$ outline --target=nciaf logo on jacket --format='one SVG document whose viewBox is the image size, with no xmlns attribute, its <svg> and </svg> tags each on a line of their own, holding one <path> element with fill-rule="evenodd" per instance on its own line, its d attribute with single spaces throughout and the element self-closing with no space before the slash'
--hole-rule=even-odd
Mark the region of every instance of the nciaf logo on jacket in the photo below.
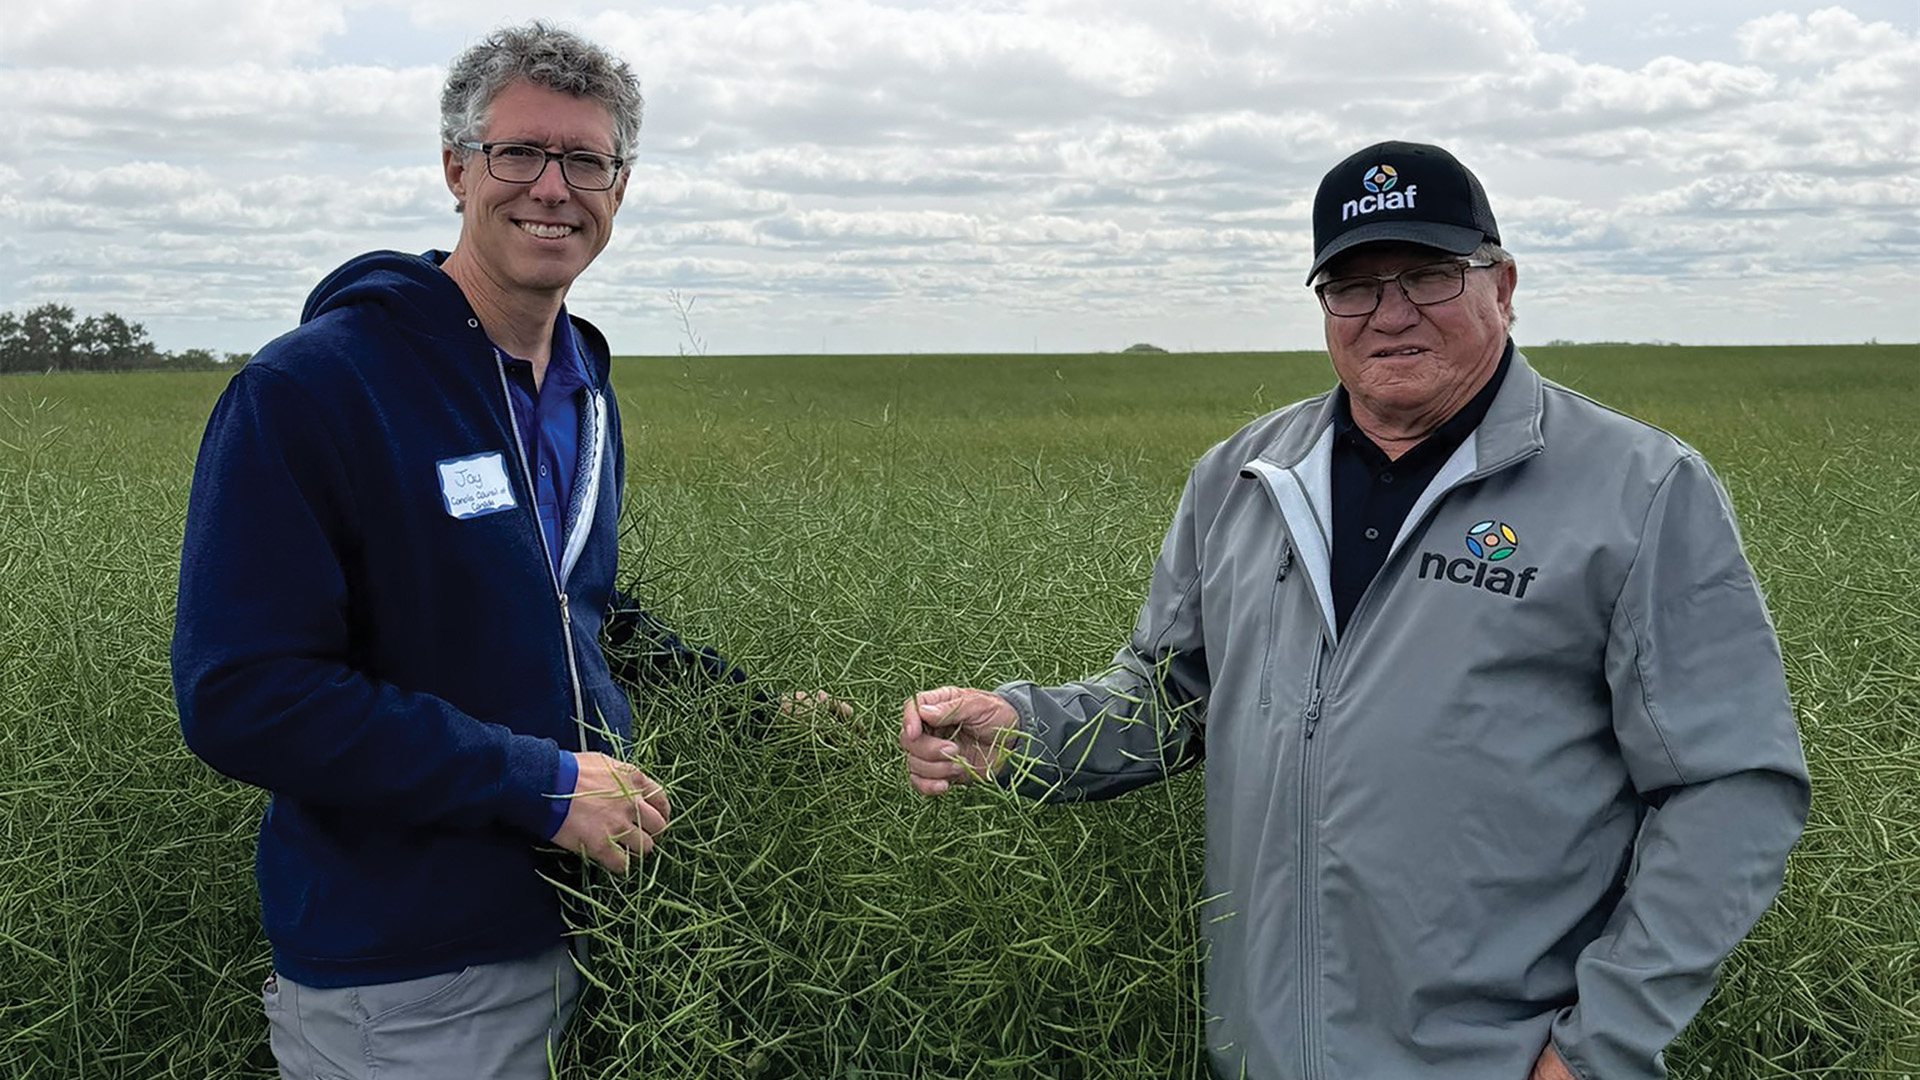
<svg viewBox="0 0 1920 1080">
<path fill-rule="evenodd" d="M 1511 556 L 1518 547 L 1518 537 L 1510 525 L 1488 519 L 1477 524 L 1467 532 L 1466 547 L 1475 557 L 1493 561 L 1501 561 Z"/>
<path fill-rule="evenodd" d="M 1539 567 L 1529 567 L 1516 573 L 1503 564 L 1515 555 L 1520 546 L 1519 535 L 1511 525 L 1491 519 L 1474 524 L 1467 532 L 1464 545 L 1471 556 L 1450 559 L 1442 553 L 1422 552 L 1418 573 L 1419 579 L 1465 585 L 1518 599 L 1524 598 L 1528 588 L 1539 572 Z"/>
</svg>

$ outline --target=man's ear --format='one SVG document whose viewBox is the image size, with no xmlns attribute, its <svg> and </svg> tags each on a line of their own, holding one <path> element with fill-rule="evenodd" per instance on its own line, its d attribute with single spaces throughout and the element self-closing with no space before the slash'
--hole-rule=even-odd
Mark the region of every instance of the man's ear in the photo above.
<svg viewBox="0 0 1920 1080">
<path fill-rule="evenodd" d="M 623 201 L 624 195 L 631 172 L 631 166 L 623 166 L 612 190 L 612 212 L 617 212 Z"/>
<path fill-rule="evenodd" d="M 468 197 L 468 188 L 470 176 L 470 159 L 467 152 L 451 147 L 443 147 L 442 152 L 444 177 L 450 191 L 456 199 L 456 213 L 462 212 Z"/>
</svg>

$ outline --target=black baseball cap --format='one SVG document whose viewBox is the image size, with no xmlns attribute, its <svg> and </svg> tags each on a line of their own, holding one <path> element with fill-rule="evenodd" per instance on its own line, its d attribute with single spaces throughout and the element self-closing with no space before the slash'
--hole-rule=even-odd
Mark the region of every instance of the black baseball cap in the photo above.
<svg viewBox="0 0 1920 1080">
<path fill-rule="evenodd" d="M 1317 191 L 1313 207 L 1314 259 L 1307 278 L 1309 285 L 1328 259 L 1356 245 L 1381 241 L 1406 241 L 1465 256 L 1485 241 L 1499 243 L 1498 227 L 1479 180 L 1448 151 L 1433 145 L 1395 141 L 1376 143 L 1348 157 L 1324 176 Z"/>
</svg>

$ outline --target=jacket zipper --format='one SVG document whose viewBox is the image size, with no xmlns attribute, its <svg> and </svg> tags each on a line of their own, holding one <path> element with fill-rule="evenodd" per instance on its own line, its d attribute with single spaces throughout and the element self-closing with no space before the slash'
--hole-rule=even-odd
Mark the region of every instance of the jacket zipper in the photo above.
<svg viewBox="0 0 1920 1080">
<path fill-rule="evenodd" d="M 584 698 L 572 637 L 569 599 L 554 564 L 554 560 L 538 518 L 537 491 L 525 451 L 525 446 L 513 414 L 512 397 L 504 362 L 496 348 L 494 355 L 509 427 L 512 434 L 528 498 L 528 509 L 555 591 L 561 618 L 564 646 L 572 695 L 577 739 L 580 752 L 588 752 L 587 730 L 584 716 Z"/>
<path fill-rule="evenodd" d="M 1302 971 L 1301 1007 L 1302 1013 L 1302 1080 L 1313 1080 L 1320 1075 L 1318 984 L 1320 976 L 1318 947 L 1317 876 L 1314 817 L 1317 800 L 1317 778 L 1314 738 L 1321 714 L 1323 672 L 1328 652 L 1323 638 L 1312 668 L 1306 706 L 1302 714 L 1303 739 L 1299 807 L 1299 848 L 1301 857 L 1299 934 Z"/>
<path fill-rule="evenodd" d="M 1318 931 L 1317 884 L 1318 860 L 1314 845 L 1313 814 L 1318 801 L 1315 738 L 1322 715 L 1325 683 L 1338 672 L 1339 648 L 1349 635 L 1342 635 L 1328 648 L 1332 627 L 1324 629 L 1312 670 L 1306 703 L 1301 713 L 1302 745 L 1297 840 L 1300 863 L 1299 884 L 1299 955 L 1303 973 L 1301 1000 L 1301 1080 L 1319 1080 L 1319 1060 L 1323 1050 L 1318 1014 L 1319 953 L 1315 941 Z M 1539 453 L 1536 448 L 1459 479 L 1426 505 L 1415 527 L 1422 526 L 1447 495 L 1460 486 L 1498 472 Z M 1276 614 L 1280 583 L 1288 574 L 1292 552 L 1290 536 L 1283 539 L 1283 552 L 1277 572 L 1270 615 L 1270 629 L 1278 638 L 1278 628 L 1271 625 Z M 1271 659 L 1278 646 L 1277 640 L 1264 659 L 1260 704 L 1271 705 Z M 1388 567 L 1383 566 L 1356 606 L 1353 618 L 1359 618 Z M 1285 514 L 1268 482 L 1255 476 L 1284 520 Z M 1398 547 L 1389 554 L 1389 563 L 1400 554 Z"/>
<path fill-rule="evenodd" d="M 1324 637 L 1315 662 L 1302 719 L 1303 741 L 1299 813 L 1300 873 L 1300 952 L 1303 974 L 1301 998 L 1302 1016 L 1302 1080 L 1318 1080 L 1320 1058 L 1323 1051 L 1318 1003 L 1319 976 L 1317 885 L 1318 858 L 1314 846 L 1313 817 L 1318 800 L 1314 736 L 1322 718 L 1323 684 L 1339 669 L 1340 649 L 1350 635 L 1343 635 L 1329 650 Z M 1458 487 L 1502 470 L 1532 455 L 1525 454 L 1461 478 L 1429 502 L 1409 536 L 1426 522 L 1449 494 Z M 1352 619 L 1357 621 L 1367 609 L 1367 602 L 1387 575 L 1388 566 L 1383 565 L 1356 605 Z M 1399 557 L 1401 548 L 1389 553 L 1389 564 Z"/>
<path fill-rule="evenodd" d="M 1269 624 L 1274 642 L 1266 651 L 1263 663 L 1259 704 L 1263 707 L 1270 706 L 1272 697 L 1271 690 L 1274 655 L 1279 650 L 1281 638 L 1277 628 L 1278 608 L 1282 586 L 1288 575 L 1293 556 L 1293 546 L 1290 537 L 1283 533 L 1277 567 L 1270 599 Z"/>
</svg>

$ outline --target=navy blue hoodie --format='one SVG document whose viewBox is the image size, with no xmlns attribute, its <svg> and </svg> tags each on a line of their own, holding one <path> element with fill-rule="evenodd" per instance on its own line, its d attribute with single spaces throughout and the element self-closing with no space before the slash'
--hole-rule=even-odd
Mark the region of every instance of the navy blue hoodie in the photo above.
<svg viewBox="0 0 1920 1080">
<path fill-rule="evenodd" d="M 260 830 L 257 869 L 263 921 L 278 971 L 306 986 L 328 987 L 397 981 L 531 954 L 560 940 L 564 927 L 556 890 L 539 875 L 565 873 L 566 858 L 543 852 L 560 748 L 605 750 L 628 735 L 630 713 L 596 641 L 613 582 L 624 457 L 604 337 L 573 319 L 590 384 L 581 397 L 582 437 L 562 576 L 549 563 L 496 352 L 457 286 L 427 258 L 384 251 L 350 261 L 315 288 L 297 329 L 269 344 L 233 378 L 210 418 L 193 479 L 183 550 L 172 667 L 182 730 L 191 749 L 220 772 L 273 793 Z M 508 488 L 475 502 L 454 496 L 459 474 L 503 476 Z"/>
</svg>

